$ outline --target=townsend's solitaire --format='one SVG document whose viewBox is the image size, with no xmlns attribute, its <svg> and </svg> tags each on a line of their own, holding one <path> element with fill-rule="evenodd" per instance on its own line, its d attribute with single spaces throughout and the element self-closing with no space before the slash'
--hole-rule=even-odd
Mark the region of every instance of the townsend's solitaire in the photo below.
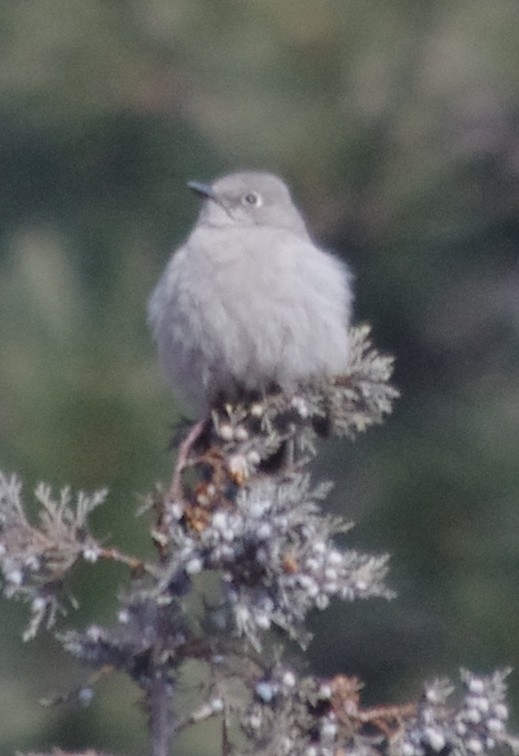
<svg viewBox="0 0 519 756">
<path fill-rule="evenodd" d="M 350 348 L 348 332 L 352 301 L 351 278 L 346 265 L 314 244 L 285 184 L 279 177 L 263 172 L 239 172 L 222 177 L 209 184 L 191 182 L 187 185 L 204 199 L 199 217 L 189 237 L 172 256 L 150 299 L 148 315 L 163 371 L 180 395 L 195 411 L 205 410 L 217 401 L 235 399 L 247 392 L 265 392 L 277 386 L 289 394 L 300 383 L 316 377 L 342 374 L 347 372 Z"/>
</svg>

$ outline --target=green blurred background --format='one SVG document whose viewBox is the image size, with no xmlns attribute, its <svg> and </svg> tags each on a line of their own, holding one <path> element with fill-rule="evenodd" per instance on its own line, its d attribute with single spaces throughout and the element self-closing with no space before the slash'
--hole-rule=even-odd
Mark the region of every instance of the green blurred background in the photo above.
<svg viewBox="0 0 519 756">
<path fill-rule="evenodd" d="M 376 344 L 397 356 L 396 382 L 403 392 L 393 417 L 355 442 L 325 442 L 315 473 L 338 481 L 330 506 L 358 522 L 347 542 L 367 550 L 392 552 L 391 582 L 400 598 L 333 607 L 311 620 L 316 636 L 308 657 L 314 671 L 354 673 L 367 680 L 366 701 L 415 699 L 423 681 L 467 666 L 479 672 L 519 662 L 519 7 L 517 0 L 194 0 L 3 0 L 0 6 L 0 467 L 20 473 L 28 494 L 39 480 L 86 489 L 110 486 L 110 502 L 95 515 L 95 531 L 142 555 L 149 549 L 145 521 L 134 518 L 140 496 L 171 473 L 168 439 L 180 412 L 161 380 L 145 320 L 146 300 L 170 253 L 196 218 L 197 202 L 185 189 L 187 179 L 206 179 L 237 168 L 266 168 L 286 177 L 316 236 L 349 261 L 356 275 L 356 318 L 372 322 Z M 25 608 L 1 602 L 0 754 L 26 749 L 96 747 L 132 755 L 146 751 L 145 722 L 134 687 L 116 679 L 104 683 L 90 709 L 40 709 L 36 699 L 84 679 L 51 639 L 20 643 Z M 98 564 L 78 573 L 74 589 L 83 607 L 68 623 L 111 622 L 114 590 L 126 573 Z M 183 739 L 179 754 L 219 754 L 217 735 L 207 725 Z M 511 677 L 515 729 L 519 729 L 519 681 Z"/>
</svg>

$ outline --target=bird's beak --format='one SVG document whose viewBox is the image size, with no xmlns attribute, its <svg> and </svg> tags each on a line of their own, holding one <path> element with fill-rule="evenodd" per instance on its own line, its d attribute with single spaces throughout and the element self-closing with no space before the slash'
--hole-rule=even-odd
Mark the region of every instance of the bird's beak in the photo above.
<svg viewBox="0 0 519 756">
<path fill-rule="evenodd" d="M 190 181 L 186 184 L 190 189 L 200 196 L 206 199 L 216 199 L 213 189 L 210 184 L 206 184 L 195 181 Z"/>
</svg>

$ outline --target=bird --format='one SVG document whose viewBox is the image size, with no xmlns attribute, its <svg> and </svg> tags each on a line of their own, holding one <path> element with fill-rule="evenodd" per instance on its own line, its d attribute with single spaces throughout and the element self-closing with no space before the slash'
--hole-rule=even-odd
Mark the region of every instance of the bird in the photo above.
<svg viewBox="0 0 519 756">
<path fill-rule="evenodd" d="M 188 187 L 203 199 L 199 216 L 189 236 L 172 255 L 148 302 L 148 317 L 163 373 L 184 405 L 193 412 L 204 413 L 221 402 L 231 402 L 250 395 L 264 395 L 273 389 L 294 394 L 300 385 L 321 377 L 345 374 L 348 369 L 351 347 L 349 331 L 352 312 L 352 275 L 346 263 L 322 248 L 313 240 L 285 182 L 271 173 L 259 171 L 240 171 L 217 178 L 209 183 L 188 182 Z"/>
</svg>

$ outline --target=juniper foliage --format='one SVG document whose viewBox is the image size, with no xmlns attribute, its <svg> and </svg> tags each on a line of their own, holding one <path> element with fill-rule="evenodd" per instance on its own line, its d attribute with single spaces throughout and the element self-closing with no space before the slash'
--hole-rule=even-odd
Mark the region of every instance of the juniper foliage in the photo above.
<svg viewBox="0 0 519 756">
<path fill-rule="evenodd" d="M 389 413 L 398 391 L 391 385 L 392 360 L 372 348 L 367 327 L 352 331 L 353 353 L 350 374 L 302 385 L 292 397 L 279 393 L 244 398 L 239 404 L 217 406 L 182 448 L 170 488 L 150 493 L 146 508 L 157 558 L 147 561 L 104 544 L 90 532 L 88 518 L 94 508 L 106 502 L 107 491 L 73 496 L 66 487 L 56 496 L 43 484 L 35 491 L 40 510 L 39 522 L 31 525 L 25 513 L 20 480 L 0 475 L 0 564 L 4 597 L 26 601 L 31 615 L 23 639 L 31 639 L 41 630 L 52 630 L 65 651 L 95 671 L 83 686 L 58 698 L 90 701 L 96 671 L 109 668 L 128 675 L 141 690 L 147 711 L 152 756 L 167 756 L 179 732 L 209 718 L 219 718 L 222 728 L 221 753 L 310 756 L 429 756 L 433 754 L 464 756 L 495 751 L 519 753 L 518 742 L 507 733 L 506 670 L 485 678 L 463 671 L 460 697 L 455 701 L 450 683 L 441 681 L 426 685 L 421 699 L 407 705 L 362 706 L 359 679 L 338 674 L 329 680 L 299 673 L 301 661 L 290 656 L 289 641 L 296 641 L 303 651 L 310 639 L 305 623 L 310 609 L 325 610 L 330 602 L 394 596 L 387 584 L 388 556 L 363 553 L 337 544 L 336 535 L 350 532 L 353 524 L 326 513 L 324 502 L 332 484 L 313 482 L 308 469 L 320 435 L 333 434 L 353 438 Z M 74 606 L 67 591 L 67 579 L 73 567 L 101 559 L 114 560 L 129 566 L 129 582 L 117 600 L 116 619 L 111 627 L 91 625 L 84 632 L 60 628 L 57 620 Z M 205 679 L 196 708 L 181 717 L 182 692 L 177 682 L 186 664 L 194 659 L 205 668 Z M 219 591 L 204 595 L 201 574 L 217 576 Z"/>
</svg>

